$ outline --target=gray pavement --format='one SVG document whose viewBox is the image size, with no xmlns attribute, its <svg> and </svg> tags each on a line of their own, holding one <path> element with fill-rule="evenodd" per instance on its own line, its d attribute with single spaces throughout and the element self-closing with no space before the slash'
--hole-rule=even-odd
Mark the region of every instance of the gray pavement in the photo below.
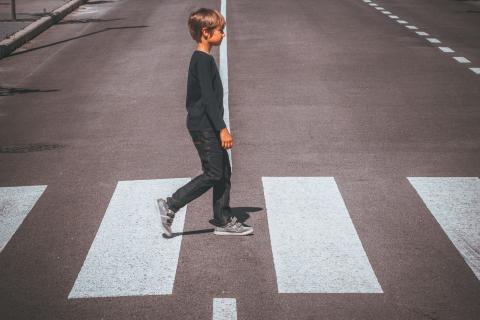
<svg viewBox="0 0 480 320">
<path fill-rule="evenodd" d="M 480 177 L 480 131 L 480 77 L 468 68 L 480 65 L 480 49 L 477 36 L 480 22 L 471 15 L 479 7 L 467 1 L 376 1 L 381 5 L 440 40 L 471 61 L 469 66 L 461 64 L 416 33 L 359 0 L 335 1 L 228 1 L 228 40 L 230 124 L 234 142 L 231 204 L 235 212 L 255 228 L 255 236 L 240 238 L 215 237 L 211 232 L 211 191 L 188 205 L 172 294 L 68 299 L 119 181 L 195 177 L 202 169 L 185 127 L 186 72 L 194 45 L 186 29 L 186 16 L 197 6 L 220 8 L 220 1 L 154 1 L 112 0 L 86 4 L 0 62 L 0 187 L 49 185 L 0 255 L 0 310 L 6 319 L 211 319 L 213 298 L 235 298 L 239 319 L 475 319 L 480 315 L 480 282 L 406 177 Z M 262 177 L 334 177 L 353 224 L 383 293 L 279 293 Z M 300 236 L 301 230 L 292 230 L 286 237 Z M 218 64 L 218 49 L 213 50 Z"/>
</svg>

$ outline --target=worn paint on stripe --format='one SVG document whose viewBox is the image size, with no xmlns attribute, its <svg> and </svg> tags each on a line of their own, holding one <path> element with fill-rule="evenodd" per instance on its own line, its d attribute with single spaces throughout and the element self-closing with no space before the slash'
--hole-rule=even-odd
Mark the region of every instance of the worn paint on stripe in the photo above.
<svg viewBox="0 0 480 320">
<path fill-rule="evenodd" d="M 213 320 L 236 320 L 237 316 L 236 299 L 232 298 L 213 298 Z"/>
<path fill-rule="evenodd" d="M 399 17 L 395 15 L 389 15 L 390 18 L 394 19 L 398 19 Z"/>
<path fill-rule="evenodd" d="M 117 185 L 95 238 L 68 298 L 101 297 L 152 295 L 172 294 L 173 287 L 182 239 L 181 233 L 183 229 L 186 206 L 177 213 L 171 230 L 178 235 L 168 239 L 162 237 L 161 220 L 154 203 L 155 199 L 164 198 L 171 195 L 174 191 L 188 182 L 190 178 L 120 181 Z"/>
<path fill-rule="evenodd" d="M 225 36 L 220 46 L 220 62 L 219 71 L 222 82 L 224 92 L 223 96 L 224 116 L 224 120 L 227 127 L 230 133 L 231 133 L 229 117 L 229 89 L 228 66 L 228 55 L 227 44 L 228 40 L 227 33 L 227 26 L 225 26 L 224 31 Z M 227 15 L 226 0 L 221 0 L 221 13 L 227 21 Z M 232 160 L 231 149 L 228 149 L 227 151 L 229 155 L 230 165 L 233 173 L 233 165 Z"/>
<path fill-rule="evenodd" d="M 376 9 L 380 11 L 380 10 L 384 10 L 384 8 L 382 7 L 377 7 L 374 9 Z"/>
<path fill-rule="evenodd" d="M 388 15 L 393 14 L 389 11 L 382 11 L 382 13 Z"/>
<path fill-rule="evenodd" d="M 408 22 L 404 20 L 398 20 L 396 21 L 400 24 L 408 24 Z"/>
<path fill-rule="evenodd" d="M 438 222 L 476 276 L 480 281 L 480 179 L 476 177 L 409 177 L 408 179 L 419 195 L 429 210 Z"/>
<path fill-rule="evenodd" d="M 421 31 L 417 31 L 416 34 L 422 36 L 429 36 L 429 34 L 425 32 Z"/>
<path fill-rule="evenodd" d="M 454 59 L 458 62 L 463 64 L 468 63 L 470 63 L 470 61 L 464 57 L 453 57 L 453 59 Z"/>
<path fill-rule="evenodd" d="M 448 47 L 438 47 L 441 51 L 447 53 L 451 53 L 455 52 L 455 51 Z"/>
<path fill-rule="evenodd" d="M 3 250 L 34 206 L 45 190 L 47 186 L 45 185 L 40 185 L 38 186 L 4 187 L 0 187 L 0 252 Z"/>
<path fill-rule="evenodd" d="M 418 28 L 417 27 L 412 25 L 405 26 L 409 29 L 412 30 L 418 30 Z"/>
<path fill-rule="evenodd" d="M 372 269 L 335 181 L 333 177 L 262 177 L 267 211 L 267 215 L 279 293 L 382 293 L 382 289 Z"/>
<path fill-rule="evenodd" d="M 480 68 L 469 68 L 471 71 L 478 75 L 479 73 L 480 75 Z"/>
</svg>

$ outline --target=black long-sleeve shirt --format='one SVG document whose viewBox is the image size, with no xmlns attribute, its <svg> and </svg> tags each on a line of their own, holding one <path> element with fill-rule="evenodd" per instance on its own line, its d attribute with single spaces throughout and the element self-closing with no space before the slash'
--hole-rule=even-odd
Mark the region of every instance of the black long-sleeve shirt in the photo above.
<svg viewBox="0 0 480 320">
<path fill-rule="evenodd" d="M 188 130 L 199 130 L 212 129 L 216 131 L 226 127 L 223 117 L 224 112 L 223 103 L 223 88 L 221 80 L 215 60 L 211 55 L 201 51 L 195 50 L 192 55 L 189 67 L 188 75 L 186 104 L 187 112 L 187 126 Z"/>
</svg>

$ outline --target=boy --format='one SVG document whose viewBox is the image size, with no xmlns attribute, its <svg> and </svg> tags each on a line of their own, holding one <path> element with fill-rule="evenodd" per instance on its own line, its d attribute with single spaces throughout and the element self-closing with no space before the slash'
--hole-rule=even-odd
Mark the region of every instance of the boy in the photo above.
<svg viewBox="0 0 480 320">
<path fill-rule="evenodd" d="M 213 203 L 214 219 L 219 226 L 215 228 L 214 235 L 246 235 L 254 233 L 252 227 L 242 225 L 231 213 L 231 209 L 229 205 L 231 169 L 227 150 L 233 147 L 233 140 L 223 120 L 223 88 L 217 66 L 214 59 L 210 54 L 212 46 L 220 46 L 224 36 L 223 30 L 225 25 L 224 17 L 216 10 L 202 8 L 190 14 L 188 21 L 188 25 L 191 36 L 198 44 L 192 55 L 188 72 L 186 105 L 187 109 L 187 127 L 202 163 L 202 174 L 196 177 L 165 200 L 159 199 L 155 201 L 157 208 L 160 213 L 164 232 L 167 237 L 172 237 L 171 228 L 175 214 L 178 210 L 213 187 Z"/>
</svg>

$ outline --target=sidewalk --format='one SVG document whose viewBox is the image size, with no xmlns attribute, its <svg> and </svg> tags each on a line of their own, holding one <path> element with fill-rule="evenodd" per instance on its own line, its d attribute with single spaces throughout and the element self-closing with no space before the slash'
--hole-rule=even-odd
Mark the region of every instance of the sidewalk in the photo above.
<svg viewBox="0 0 480 320">
<path fill-rule="evenodd" d="M 0 41 L 1 41 L 32 23 L 68 2 L 70 0 L 16 0 L 16 21 L 12 21 L 11 8 L 11 0 L 0 0 Z"/>
</svg>

